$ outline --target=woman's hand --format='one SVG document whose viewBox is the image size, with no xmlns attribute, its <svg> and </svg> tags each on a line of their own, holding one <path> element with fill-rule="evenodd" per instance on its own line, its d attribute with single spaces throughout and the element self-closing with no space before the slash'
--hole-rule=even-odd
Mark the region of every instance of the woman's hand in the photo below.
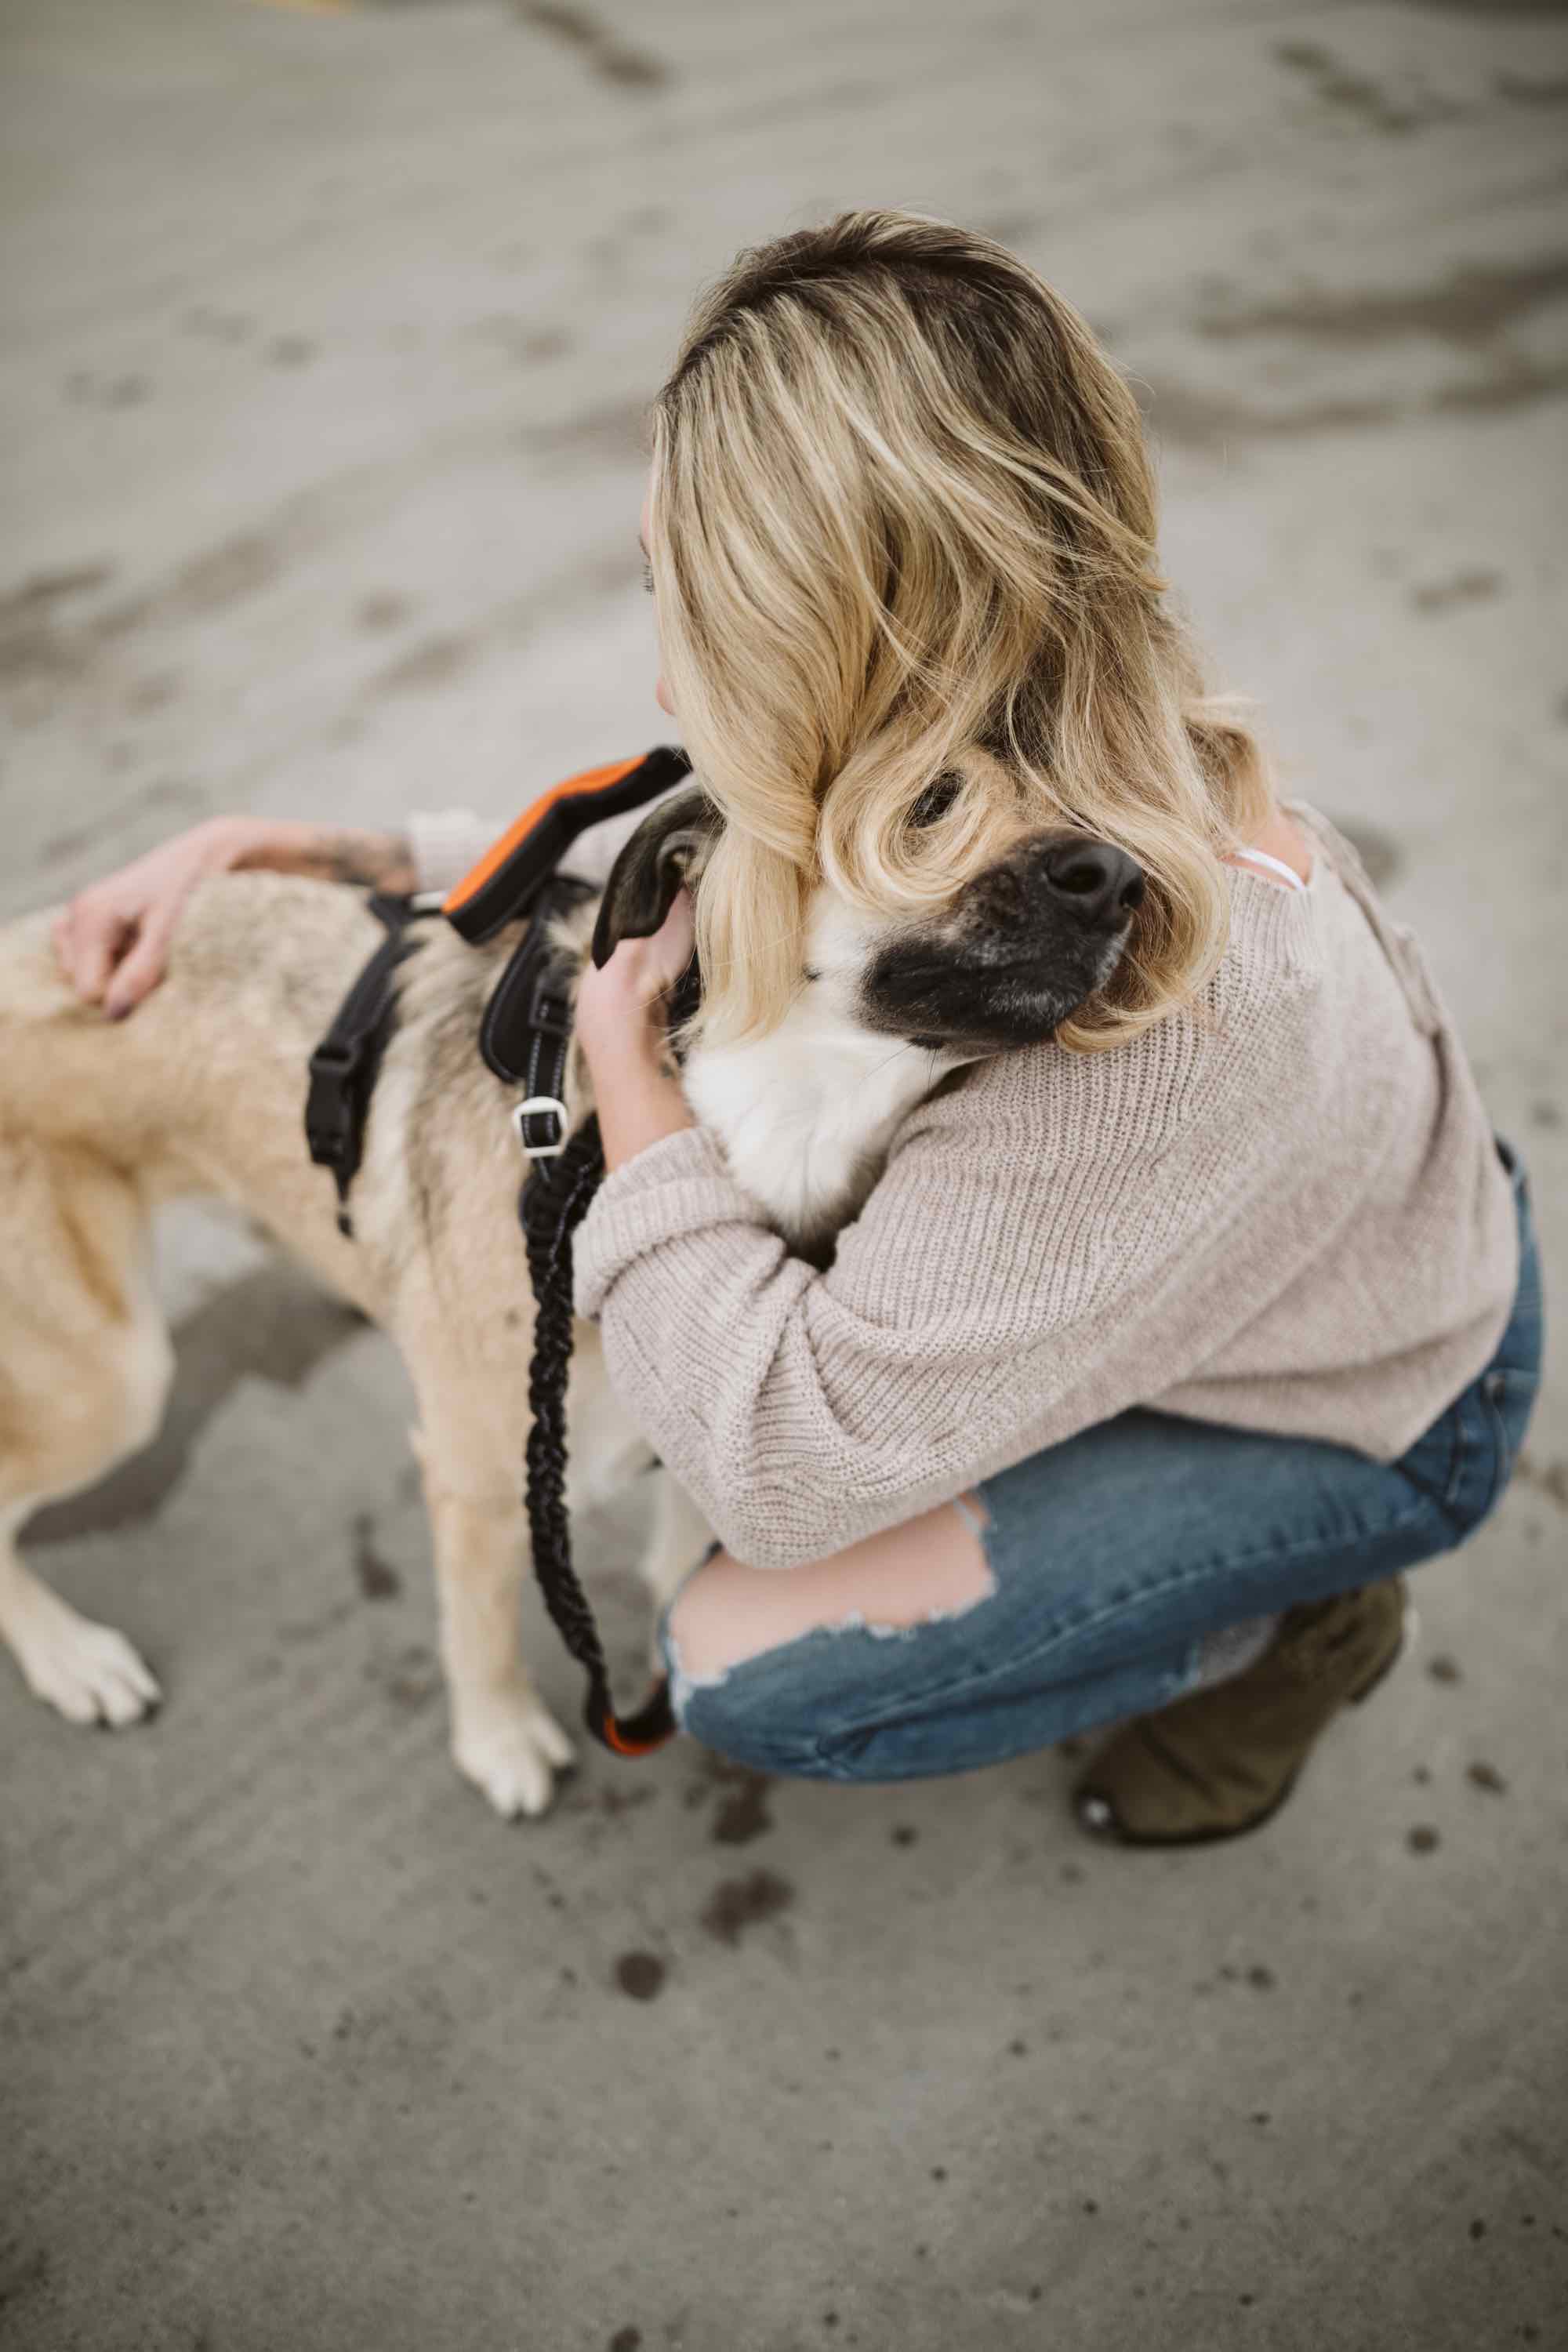
<svg viewBox="0 0 1568 2352">
<path fill-rule="evenodd" d="M 663 1005 L 691 959 L 694 931 L 690 895 L 680 890 L 660 930 L 650 938 L 623 940 L 601 970 L 589 965 L 580 982 L 575 1011 L 575 1034 L 590 1068 L 608 1170 L 614 1170 L 652 1143 L 694 1124 L 678 1079 L 665 1066 Z"/>
<path fill-rule="evenodd" d="M 198 824 L 79 894 L 57 918 L 53 938 L 62 970 L 79 993 L 117 1020 L 131 1012 L 163 978 L 171 941 L 190 892 L 207 877 L 227 871 L 260 868 L 398 891 L 416 887 L 407 840 L 396 834 L 347 833 L 301 822 L 226 816 Z"/>
<path fill-rule="evenodd" d="M 202 878 L 242 865 L 268 830 L 263 824 L 232 816 L 211 820 L 181 835 L 79 894 L 56 919 L 53 940 L 63 971 L 85 1000 L 100 1003 L 110 1018 L 123 1018 L 163 977 L 170 941 L 189 895 Z"/>
</svg>

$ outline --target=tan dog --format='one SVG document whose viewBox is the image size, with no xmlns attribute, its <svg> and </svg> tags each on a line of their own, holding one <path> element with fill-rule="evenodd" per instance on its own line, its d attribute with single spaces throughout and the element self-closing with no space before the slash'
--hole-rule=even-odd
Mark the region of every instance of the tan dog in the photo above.
<svg viewBox="0 0 1568 2352">
<path fill-rule="evenodd" d="M 353 1202 L 355 1238 L 339 1234 L 331 1181 L 308 1160 L 300 1130 L 307 1060 L 351 982 L 384 934 L 358 895 L 337 886 L 258 875 L 225 877 L 198 889 L 181 921 L 166 981 L 125 1024 L 78 1001 L 58 974 L 46 913 L 0 929 L 0 1629 L 32 1691 L 74 1722 L 127 1725 L 158 1703 L 159 1685 L 123 1635 L 79 1616 L 22 1562 L 15 1539 L 36 1508 L 90 1484 L 157 1432 L 173 1366 L 169 1335 L 150 1281 L 150 1220 L 161 1202 L 212 1194 L 234 1202 L 396 1340 L 413 1377 L 420 1420 L 414 1437 L 432 1525 L 455 1761 L 503 1815 L 542 1811 L 572 1745 L 537 1696 L 518 1651 L 516 1612 L 527 1555 L 521 1493 L 531 1315 L 516 1205 L 521 1169 L 508 1091 L 479 1061 L 479 1013 L 517 933 L 474 950 L 435 921 L 399 973 L 401 1017 L 376 1087 Z M 1115 969 L 1142 885 L 1130 859 L 1082 837 L 1032 832 L 919 926 L 875 924 L 818 890 L 799 1000 L 783 1026 L 758 1045 L 690 1055 L 687 1093 L 770 1220 L 795 1244 L 820 1248 L 868 1192 L 895 1128 L 937 1080 L 969 1059 L 1048 1032 Z M 622 854 L 605 888 L 603 937 L 653 929 L 715 818 L 690 786 L 656 806 Z M 574 1504 L 609 1493 L 654 1459 L 611 1395 L 595 1330 L 580 1325 L 570 1388 Z M 659 1601 L 703 1552 L 709 1530 L 670 1478 L 649 1480 L 651 1530 L 642 1572 Z M 572 921 L 573 941 L 585 955 L 594 906 Z M 516 1307 L 497 1307 L 510 1275 Z"/>
</svg>

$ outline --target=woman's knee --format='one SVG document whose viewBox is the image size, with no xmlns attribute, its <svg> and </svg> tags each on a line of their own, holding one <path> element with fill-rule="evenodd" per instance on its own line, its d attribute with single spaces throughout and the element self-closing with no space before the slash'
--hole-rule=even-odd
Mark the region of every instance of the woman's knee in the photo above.
<svg viewBox="0 0 1568 2352">
<path fill-rule="evenodd" d="M 812 1743 L 802 1721 L 798 1692 L 768 1667 L 793 1637 L 786 1625 L 759 1626 L 751 1587 L 731 1556 L 720 1550 L 689 1576 L 665 1612 L 659 1628 L 659 1642 L 677 1719 L 689 1735 L 736 1762 L 768 1770 L 809 1770 Z"/>
<path fill-rule="evenodd" d="M 945 1507 L 896 1529 L 863 1540 L 838 1555 L 790 1570 L 755 1570 L 719 1550 L 689 1577 L 664 1616 L 660 1639 L 677 1717 L 691 1735 L 738 1761 L 782 1772 L 843 1779 L 843 1748 L 863 1719 L 878 1720 L 932 1671 L 932 1646 L 945 1647 L 967 1614 L 997 1589 L 981 1543 L 979 1516 Z"/>
</svg>

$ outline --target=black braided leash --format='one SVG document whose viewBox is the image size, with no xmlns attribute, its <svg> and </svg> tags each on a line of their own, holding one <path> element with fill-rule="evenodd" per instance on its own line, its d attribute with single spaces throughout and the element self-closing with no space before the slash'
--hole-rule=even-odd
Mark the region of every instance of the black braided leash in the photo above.
<svg viewBox="0 0 1568 2352">
<path fill-rule="evenodd" d="M 526 1507 L 535 1574 L 551 1617 L 571 1655 L 583 1666 L 589 1681 L 583 1719 L 595 1738 L 623 1757 L 647 1754 L 663 1743 L 677 1729 L 666 1679 L 660 1676 L 642 1707 L 627 1717 L 617 1717 L 612 1698 L 607 1664 L 595 1620 L 573 1563 L 565 1487 L 567 1455 L 566 1397 L 574 1329 L 572 1238 L 605 1176 L 604 1154 L 597 1117 L 591 1114 L 552 1161 L 542 1163 L 524 1183 L 520 1209 L 537 1311 L 528 1391 L 532 1420 L 526 1449 Z"/>
</svg>

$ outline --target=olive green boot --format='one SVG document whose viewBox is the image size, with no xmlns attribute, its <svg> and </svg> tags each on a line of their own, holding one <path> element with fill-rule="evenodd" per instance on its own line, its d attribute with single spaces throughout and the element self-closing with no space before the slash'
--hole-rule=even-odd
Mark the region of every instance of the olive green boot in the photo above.
<svg viewBox="0 0 1568 2352">
<path fill-rule="evenodd" d="M 1343 1705 L 1365 1698 L 1394 1664 L 1403 1645 L 1405 1609 L 1403 1581 L 1394 1578 L 1285 1614 L 1274 1641 L 1254 1664 L 1237 1676 L 1131 1723 L 1115 1735 L 1079 1783 L 1073 1799 L 1079 1822 L 1093 1834 L 1136 1844 L 1183 1844 L 1236 1836 L 1262 1824 L 1283 1804 L 1317 1739 Z"/>
</svg>

